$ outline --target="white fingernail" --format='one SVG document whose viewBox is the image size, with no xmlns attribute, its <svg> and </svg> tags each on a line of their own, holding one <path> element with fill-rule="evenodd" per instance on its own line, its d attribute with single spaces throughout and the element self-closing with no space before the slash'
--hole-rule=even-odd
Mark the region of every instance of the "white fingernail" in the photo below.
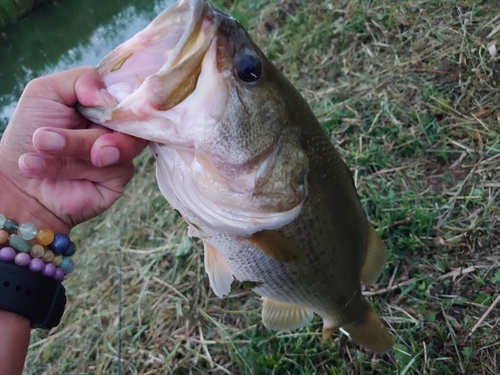
<svg viewBox="0 0 500 375">
<path fill-rule="evenodd" d="M 105 89 L 101 89 L 99 90 L 101 98 L 103 102 L 102 104 L 100 103 L 98 104 L 104 107 L 113 107 L 117 106 L 118 103 L 117 102 L 111 94 Z"/>
<path fill-rule="evenodd" d="M 45 160 L 41 157 L 37 155 L 22 155 L 20 159 L 20 161 L 23 167 L 30 170 L 40 170 L 45 168 L 46 164 L 45 165 Z"/>
<path fill-rule="evenodd" d="M 35 135 L 35 142 L 37 150 L 50 151 L 61 151 L 65 146 L 65 138 L 61 135 L 57 133 L 50 131 L 40 130 Z"/>
<path fill-rule="evenodd" d="M 103 167 L 115 164 L 119 161 L 120 156 L 120 152 L 119 151 L 116 147 L 111 146 L 107 146 L 102 148 L 99 152 L 98 157 L 98 163 L 99 167 Z"/>
</svg>

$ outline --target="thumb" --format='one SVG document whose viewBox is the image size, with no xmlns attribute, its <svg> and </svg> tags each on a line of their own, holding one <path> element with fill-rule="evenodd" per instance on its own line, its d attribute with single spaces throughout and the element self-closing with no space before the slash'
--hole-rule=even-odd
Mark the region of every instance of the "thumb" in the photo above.
<svg viewBox="0 0 500 375">
<path fill-rule="evenodd" d="M 80 77 L 75 84 L 75 92 L 79 103 L 87 107 L 98 107 L 113 108 L 119 104 L 107 90 L 101 77 L 97 71 L 94 69 L 87 74 Z"/>
<path fill-rule="evenodd" d="M 107 90 L 106 88 L 102 88 L 96 93 L 95 102 L 92 106 L 104 107 L 108 107 L 112 108 L 117 107 L 118 103 L 114 98 Z"/>
</svg>

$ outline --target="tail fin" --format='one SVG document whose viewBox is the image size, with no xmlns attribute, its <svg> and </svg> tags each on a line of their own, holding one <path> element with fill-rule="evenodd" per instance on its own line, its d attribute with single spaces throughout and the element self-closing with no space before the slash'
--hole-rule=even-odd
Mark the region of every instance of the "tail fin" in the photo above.
<svg viewBox="0 0 500 375">
<path fill-rule="evenodd" d="M 373 351 L 379 353 L 387 352 L 392 347 L 393 343 L 392 337 L 383 324 L 380 318 L 374 309 L 367 303 L 368 307 L 363 321 L 356 323 L 345 324 L 343 327 L 351 336 L 352 340 L 367 347 Z"/>
</svg>

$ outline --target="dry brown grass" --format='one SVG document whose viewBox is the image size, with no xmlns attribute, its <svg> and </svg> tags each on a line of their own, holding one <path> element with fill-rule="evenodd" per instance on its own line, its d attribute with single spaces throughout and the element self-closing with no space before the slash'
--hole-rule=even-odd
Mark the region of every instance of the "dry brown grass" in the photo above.
<svg viewBox="0 0 500 375">
<path fill-rule="evenodd" d="M 118 337 L 121 333 L 122 372 L 128 374 L 248 374 L 367 374 L 500 374 L 500 319 L 498 297 L 500 282 L 500 169 L 500 127 L 499 58 L 488 53 L 490 44 L 500 45 L 498 5 L 493 1 L 409 0 L 311 2 L 286 0 L 251 3 L 224 3 L 238 17 L 242 17 L 268 55 L 302 91 L 352 169 L 368 215 L 377 226 L 391 254 L 380 283 L 367 291 L 394 334 L 396 343 L 392 352 L 379 356 L 351 343 L 346 336 L 338 335 L 322 349 L 318 348 L 320 321 L 298 331 L 274 333 L 261 327 L 259 298 L 243 288 L 236 288 L 230 297 L 220 300 L 210 290 L 203 267 L 201 247 L 187 238 L 185 226 L 160 195 L 154 181 L 152 159 L 146 154 L 137 161 L 137 174 L 123 198 L 111 211 L 75 230 L 80 249 L 77 256 L 79 267 L 66 284 L 69 296 L 68 310 L 60 327 L 47 334 L 40 332 L 34 335 L 27 362 L 28 374 L 117 374 Z M 123 278 L 121 296 L 121 331 L 118 327 L 120 264 Z"/>
</svg>

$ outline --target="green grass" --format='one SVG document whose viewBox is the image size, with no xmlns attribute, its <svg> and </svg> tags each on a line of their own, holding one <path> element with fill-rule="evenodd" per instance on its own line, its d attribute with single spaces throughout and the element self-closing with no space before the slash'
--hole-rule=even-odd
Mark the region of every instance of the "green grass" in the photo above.
<svg viewBox="0 0 500 375">
<path fill-rule="evenodd" d="M 118 346 L 119 270 L 122 264 L 122 369 L 129 374 L 500 374 L 500 304 L 489 310 L 500 292 L 500 58 L 491 56 L 487 48 L 500 37 L 500 31 L 488 37 L 500 24 L 498 6 L 494 1 L 408 0 L 267 1 L 219 3 L 242 20 L 271 59 L 303 93 L 353 172 L 365 210 L 389 249 L 389 258 L 378 284 L 365 290 L 395 337 L 394 350 L 379 356 L 353 343 L 341 333 L 320 349 L 321 322 L 316 318 L 310 326 L 294 332 L 270 332 L 261 325 L 259 297 L 239 286 L 228 298 L 219 299 L 211 292 L 203 267 L 201 244 L 186 237 L 186 228 L 159 193 L 155 183 L 153 160 L 148 153 L 137 160 L 137 174 L 127 189 L 125 197 L 106 214 L 73 230 L 79 247 L 77 271 L 65 282 L 69 297 L 68 307 L 61 326 L 49 333 L 35 332 L 27 361 L 26 374 L 116 374 Z"/>
</svg>

